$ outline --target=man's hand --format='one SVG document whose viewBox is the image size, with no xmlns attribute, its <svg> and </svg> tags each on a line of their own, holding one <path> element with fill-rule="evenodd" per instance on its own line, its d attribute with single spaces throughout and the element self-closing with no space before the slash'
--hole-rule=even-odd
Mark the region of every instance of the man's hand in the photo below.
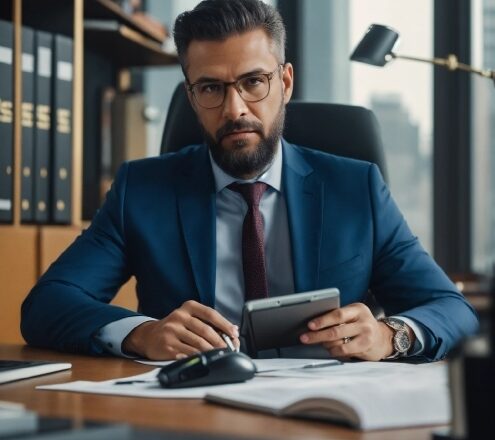
<svg viewBox="0 0 495 440">
<path fill-rule="evenodd" d="M 239 348 L 238 328 L 225 319 L 216 311 L 195 301 L 190 300 L 161 320 L 145 322 L 134 329 L 123 341 L 122 348 L 125 352 L 135 353 L 148 359 L 159 360 L 175 359 L 191 355 L 198 352 L 227 347 L 218 332 L 223 332 L 231 338 L 235 346 Z"/>
<path fill-rule="evenodd" d="M 333 357 L 342 358 L 348 358 L 352 357 L 370 361 L 377 361 L 385 358 L 394 352 L 393 339 L 394 333 L 392 329 L 375 318 L 368 307 L 362 303 L 354 303 L 327 313 L 314 319 L 308 323 L 309 332 L 302 335 L 300 339 L 302 343 L 307 344 L 321 343 Z M 409 333 L 412 343 L 414 343 L 414 332 L 409 328 Z"/>
</svg>

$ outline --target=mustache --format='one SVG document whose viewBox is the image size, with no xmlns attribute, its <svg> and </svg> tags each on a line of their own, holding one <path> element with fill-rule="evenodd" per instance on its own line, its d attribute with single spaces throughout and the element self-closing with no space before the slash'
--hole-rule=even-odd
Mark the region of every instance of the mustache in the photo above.
<svg viewBox="0 0 495 440">
<path fill-rule="evenodd" d="M 224 137 L 228 135 L 237 131 L 251 131 L 259 133 L 263 137 L 263 127 L 261 123 L 252 121 L 252 122 L 245 119 L 238 119 L 234 121 L 230 120 L 226 122 L 223 126 L 218 129 L 216 133 L 216 137 L 217 143 Z"/>
</svg>

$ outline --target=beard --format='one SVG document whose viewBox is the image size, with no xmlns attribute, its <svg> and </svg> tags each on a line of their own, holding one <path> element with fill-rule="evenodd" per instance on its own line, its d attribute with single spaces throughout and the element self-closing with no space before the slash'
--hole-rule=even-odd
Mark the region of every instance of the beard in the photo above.
<svg viewBox="0 0 495 440">
<path fill-rule="evenodd" d="M 285 103 L 282 101 L 274 121 L 271 126 L 266 137 L 263 130 L 263 125 L 259 122 L 252 122 L 242 118 L 235 121 L 229 121 L 216 132 L 215 137 L 211 136 L 200 123 L 206 143 L 210 150 L 213 158 L 218 166 L 225 172 L 233 177 L 242 179 L 248 176 L 253 176 L 261 174 L 269 165 L 273 160 L 280 137 L 281 138 L 284 126 L 285 116 Z M 232 150 L 221 146 L 221 141 L 225 136 L 236 131 L 249 131 L 256 132 L 261 138 L 260 142 L 256 145 L 254 151 L 243 151 L 248 142 L 244 140 L 235 141 Z"/>
</svg>

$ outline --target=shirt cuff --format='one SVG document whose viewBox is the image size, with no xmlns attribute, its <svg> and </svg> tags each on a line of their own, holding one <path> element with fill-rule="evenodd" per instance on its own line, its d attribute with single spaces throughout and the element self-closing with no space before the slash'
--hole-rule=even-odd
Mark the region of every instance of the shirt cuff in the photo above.
<svg viewBox="0 0 495 440">
<path fill-rule="evenodd" d="M 137 356 L 127 354 L 122 351 L 122 344 L 124 340 L 129 334 L 133 330 L 138 326 L 145 322 L 152 321 L 156 321 L 156 319 L 144 316 L 134 316 L 121 319 L 110 323 L 100 328 L 94 336 L 96 340 L 104 350 L 117 356 L 128 358 L 137 358 Z"/>
<path fill-rule="evenodd" d="M 419 325 L 415 323 L 415 321 L 409 318 L 398 315 L 396 316 L 390 316 L 393 318 L 399 319 L 409 326 L 412 330 L 415 335 L 415 341 L 414 345 L 410 351 L 408 352 L 407 357 L 411 356 L 420 355 L 424 350 L 424 343 L 425 339 L 424 332 Z"/>
</svg>

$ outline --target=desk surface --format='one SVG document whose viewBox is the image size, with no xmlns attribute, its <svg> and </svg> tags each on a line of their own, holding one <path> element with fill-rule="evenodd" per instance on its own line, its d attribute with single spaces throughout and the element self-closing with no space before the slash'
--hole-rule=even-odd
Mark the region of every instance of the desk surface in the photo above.
<svg viewBox="0 0 495 440">
<path fill-rule="evenodd" d="M 78 380 L 104 380 L 144 373 L 152 368 L 125 359 L 89 357 L 36 349 L 19 345 L 0 345 L 0 359 L 41 360 L 51 360 L 71 362 L 73 366 L 72 370 L 6 384 L 0 386 L 0 400 L 19 402 L 43 416 L 67 417 L 79 420 L 84 419 L 130 423 L 136 426 L 177 431 L 204 432 L 244 437 L 248 436 L 270 439 L 326 439 L 397 440 L 426 440 L 431 438 L 432 427 L 410 429 L 368 432 L 364 433 L 326 423 L 282 418 L 249 411 L 219 406 L 196 399 L 149 399 L 36 390 L 34 386 Z"/>
</svg>

